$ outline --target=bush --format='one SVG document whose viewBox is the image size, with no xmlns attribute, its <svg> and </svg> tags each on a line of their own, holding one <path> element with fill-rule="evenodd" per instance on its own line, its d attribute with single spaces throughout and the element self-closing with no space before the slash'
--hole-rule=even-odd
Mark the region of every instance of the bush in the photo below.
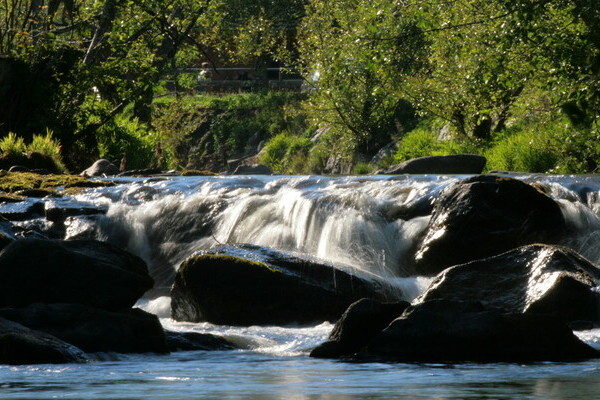
<svg viewBox="0 0 600 400">
<path fill-rule="evenodd" d="M 40 168 L 47 169 L 51 172 L 62 173 L 68 172 L 62 160 L 61 153 L 61 146 L 58 140 L 54 139 L 52 131 L 47 131 L 45 135 L 33 135 L 32 143 L 26 144 L 22 138 L 11 132 L 0 141 L 0 149 L 2 152 L 2 165 L 12 164 L 14 165 L 23 164 L 33 169 Z"/>
<path fill-rule="evenodd" d="M 158 136 L 151 131 L 149 127 L 124 113 L 119 115 L 112 121 L 106 124 L 99 130 L 98 141 L 99 153 L 100 157 L 119 163 L 122 158 L 126 157 L 126 169 L 143 169 L 156 166 L 162 166 L 168 163 L 164 159 L 158 160 L 157 156 L 162 158 L 159 150 L 160 146 Z"/>
<path fill-rule="evenodd" d="M 260 157 L 260 162 L 269 167 L 275 172 L 280 173 L 292 173 L 307 172 L 306 163 L 308 152 L 312 145 L 310 139 L 285 133 L 281 133 L 272 138 L 266 145 Z"/>
<path fill-rule="evenodd" d="M 496 140 L 494 145 L 484 153 L 487 159 L 487 169 L 492 170 L 515 171 L 524 172 L 543 173 L 551 171 L 556 165 L 558 160 L 558 156 L 555 151 L 550 148 L 549 143 L 544 136 L 536 133 L 528 129 L 523 130 L 508 130 Z"/>
<path fill-rule="evenodd" d="M 483 150 L 482 145 L 473 139 L 460 137 L 447 140 L 438 140 L 441 123 L 432 119 L 420 122 L 416 128 L 406 134 L 401 140 L 394 158 L 394 162 L 398 163 L 415 158 L 434 155 L 447 155 L 468 153 L 473 154 L 480 154 Z"/>
<path fill-rule="evenodd" d="M 18 136 L 13 132 L 9 132 L 8 135 L 0 140 L 0 151 L 6 156 L 13 157 L 21 155 L 26 152 L 26 146 L 23 138 Z"/>
</svg>

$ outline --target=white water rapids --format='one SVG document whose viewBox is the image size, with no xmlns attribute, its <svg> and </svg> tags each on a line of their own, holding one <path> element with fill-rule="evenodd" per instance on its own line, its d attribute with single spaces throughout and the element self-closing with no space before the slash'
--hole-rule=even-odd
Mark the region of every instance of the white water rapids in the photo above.
<svg viewBox="0 0 600 400">
<path fill-rule="evenodd" d="M 445 187 L 462 177 L 422 176 L 321 177 L 312 176 L 171 177 L 143 179 L 122 179 L 123 184 L 110 188 L 92 189 L 76 197 L 78 201 L 108 206 L 107 215 L 93 218 L 71 218 L 67 220 L 67 238 L 91 237 L 112 242 L 143 258 L 159 286 L 168 287 L 179 264 L 195 251 L 208 249 L 220 244 L 248 243 L 297 253 L 392 279 L 407 292 L 407 297 L 415 297 L 427 285 L 412 278 L 404 279 L 399 277 L 409 275 L 403 264 L 404 258 L 426 226 L 430 217 L 426 212 L 406 221 L 397 215 L 400 208 L 418 204 L 424 210 Z M 572 233 L 562 241 L 595 263 L 600 262 L 600 178 L 592 176 L 577 177 L 519 176 L 522 180 L 541 185 L 547 193 L 559 202 Z"/>
</svg>

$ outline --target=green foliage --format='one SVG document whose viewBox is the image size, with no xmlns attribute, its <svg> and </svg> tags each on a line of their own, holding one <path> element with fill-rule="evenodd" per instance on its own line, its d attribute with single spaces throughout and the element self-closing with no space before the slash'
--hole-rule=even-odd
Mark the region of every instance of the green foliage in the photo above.
<svg viewBox="0 0 600 400">
<path fill-rule="evenodd" d="M 12 157 L 20 155 L 26 151 L 26 146 L 23 138 L 18 136 L 13 132 L 9 132 L 7 136 L 6 136 L 0 140 L 0 151 L 5 155 Z"/>
<path fill-rule="evenodd" d="M 375 171 L 375 167 L 372 164 L 368 163 L 358 163 L 354 165 L 353 170 L 353 174 L 358 175 L 363 175 L 372 173 Z"/>
<path fill-rule="evenodd" d="M 162 141 L 164 149 L 172 158 L 172 166 L 191 169 L 205 169 L 224 170 L 226 160 L 241 157 L 253 151 L 259 143 L 283 132 L 296 132 L 304 130 L 304 118 L 293 111 L 303 97 L 303 94 L 283 92 L 268 92 L 266 93 L 250 93 L 222 96 L 209 96 L 205 95 L 193 96 L 177 101 L 171 98 L 162 99 L 157 104 L 154 117 L 154 124 L 158 135 Z"/>
<path fill-rule="evenodd" d="M 490 149 L 485 152 L 487 160 L 487 170 L 493 170 L 544 173 L 552 171 L 556 166 L 558 159 L 558 155 L 555 150 L 551 148 L 550 144 L 533 130 L 525 128 L 521 130 L 515 129 L 509 129 L 505 132 L 502 135 Z"/>
<path fill-rule="evenodd" d="M 301 68 L 311 87 L 309 100 L 305 105 L 306 112 L 313 125 L 329 127 L 343 136 L 351 139 L 354 145 L 346 149 L 351 153 L 344 156 L 351 157 L 355 151 L 372 155 L 393 136 L 402 132 L 403 121 L 399 117 L 409 104 L 403 101 L 406 93 L 404 89 L 409 79 L 421 69 L 425 46 L 420 29 L 405 12 L 406 4 L 398 1 L 379 0 L 371 1 L 341 0 L 329 1 L 313 0 L 307 8 L 307 15 L 300 26 L 299 43 Z"/>
<path fill-rule="evenodd" d="M 439 139 L 440 133 L 442 126 L 439 120 L 428 119 L 421 122 L 416 128 L 405 135 L 399 143 L 397 152 L 394 157 L 394 163 L 399 163 L 410 159 L 415 158 L 433 155 L 448 155 L 465 153 L 478 154 L 482 152 L 481 144 L 472 139 L 460 136 L 452 138 Z"/>
<path fill-rule="evenodd" d="M 99 157 L 114 161 L 118 165 L 124 157 L 126 169 L 142 169 L 160 166 L 167 164 L 166 155 L 156 154 L 159 147 L 159 140 L 157 135 L 152 133 L 150 129 L 136 118 L 125 113 L 116 116 L 114 120 L 106 124 L 99 129 L 98 134 Z"/>
<path fill-rule="evenodd" d="M 276 173 L 290 174 L 302 172 L 307 172 L 305 163 L 309 150 L 312 145 L 310 139 L 299 136 L 282 133 L 272 138 L 261 152 L 260 163 L 268 166 Z"/>
</svg>

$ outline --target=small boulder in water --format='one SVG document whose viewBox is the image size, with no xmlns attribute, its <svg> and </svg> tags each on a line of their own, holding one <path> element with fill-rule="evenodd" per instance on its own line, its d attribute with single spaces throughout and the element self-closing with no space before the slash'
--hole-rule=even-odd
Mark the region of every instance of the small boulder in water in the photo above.
<svg viewBox="0 0 600 400">
<path fill-rule="evenodd" d="M 410 307 L 397 319 L 370 341 L 365 351 L 360 354 L 360 358 L 404 362 L 525 362 L 548 361 L 573 361 L 600 357 L 599 352 L 578 339 L 565 324 L 551 316 L 539 314 L 511 314 L 492 309 L 486 309 L 479 303 L 456 302 L 444 300 L 434 300 Z"/>
<path fill-rule="evenodd" d="M 369 279 L 337 269 L 330 265 L 316 262 L 281 252 L 256 246 L 245 245 L 241 246 L 222 246 L 200 255 L 193 256 L 184 261 L 178 271 L 171 291 L 172 305 L 172 317 L 177 320 L 195 322 L 205 321 L 220 324 L 248 326 L 253 325 L 275 325 L 308 324 L 337 320 L 350 304 L 364 297 L 387 301 L 398 301 L 402 296 L 400 290 L 375 277 Z"/>
<path fill-rule="evenodd" d="M 149 276 L 145 262 L 138 257 L 105 243 L 91 240 L 61 241 L 57 240 L 21 239 L 12 242 L 0 252 L 0 307 L 22 307 L 35 302 L 52 303 L 66 303 L 81 304 L 111 310 L 119 310 L 132 307 L 139 298 L 153 286 L 153 279 Z"/>
<path fill-rule="evenodd" d="M 272 175 L 273 171 L 268 167 L 264 165 L 257 164 L 255 165 L 241 165 L 236 168 L 232 174 L 235 175 Z"/>
<path fill-rule="evenodd" d="M 433 213 L 425 234 L 418 244 L 415 256 L 415 272 L 420 275 L 434 275 L 451 266 L 499 254 L 523 245 L 535 243 L 556 243 L 566 227 L 565 221 L 560 208 L 556 202 L 532 186 L 516 179 L 486 175 L 482 175 L 463 180 L 446 188 L 435 202 Z"/>
<path fill-rule="evenodd" d="M 377 172 L 379 174 L 393 175 L 400 174 L 481 174 L 486 163 L 486 158 L 480 155 L 468 154 L 459 154 L 455 155 L 428 156 L 412 159 Z"/>
<path fill-rule="evenodd" d="M 231 350 L 236 349 L 239 347 L 222 337 L 206 333 L 192 332 L 180 332 L 166 331 L 167 344 L 171 352 L 182 351 L 198 351 Z"/>
<path fill-rule="evenodd" d="M 108 160 L 104 159 L 99 159 L 91 166 L 85 170 L 80 173 L 81 176 L 88 177 L 113 176 L 118 174 L 121 172 L 118 167 Z"/>
<path fill-rule="evenodd" d="M 323 343 L 314 349 L 310 354 L 311 357 L 322 358 L 337 358 L 345 356 L 349 356 L 361 350 L 373 337 L 379 333 L 391 322 L 401 315 L 404 310 L 411 304 L 404 301 L 393 303 L 384 303 L 370 299 L 361 299 L 350 306 L 336 323 L 329 337 L 328 341 Z"/>
<path fill-rule="evenodd" d="M 0 364 L 20 365 L 35 364 L 45 364 L 50 363 L 55 364 L 64 363 L 85 362 L 87 359 L 82 351 L 74 346 L 48 334 L 30 329 L 12 321 L 0 317 Z"/>
<path fill-rule="evenodd" d="M 113 312 L 75 304 L 48 304 L 36 303 L 23 308 L 14 309 L 6 308 L 0 309 L 0 316 L 19 323 L 31 329 L 47 333 L 76 346 L 86 352 L 142 353 L 146 352 L 167 353 L 168 349 L 164 332 L 158 318 L 154 315 L 139 309 L 132 309 Z"/>
<path fill-rule="evenodd" d="M 567 323 L 573 323 L 577 321 L 591 321 L 596 324 L 600 323 L 600 294 L 596 289 L 600 284 L 600 269 L 573 251 L 567 248 L 548 245 L 536 244 L 519 248 L 500 255 L 455 266 L 444 271 L 436 277 L 426 292 L 415 301 L 422 302 L 437 299 L 461 301 L 480 301 L 484 306 L 498 308 L 510 313 L 539 313 L 550 314 Z"/>
</svg>

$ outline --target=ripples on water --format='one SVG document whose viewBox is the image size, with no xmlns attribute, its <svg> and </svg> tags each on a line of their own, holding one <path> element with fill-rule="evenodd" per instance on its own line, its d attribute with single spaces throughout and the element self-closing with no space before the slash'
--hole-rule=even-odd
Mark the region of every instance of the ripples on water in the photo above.
<svg viewBox="0 0 600 400">
<path fill-rule="evenodd" d="M 219 334 L 241 346 L 242 350 L 206 352 L 181 352 L 168 355 L 97 355 L 103 361 L 77 365 L 0 367 L 0 398 L 5 399 L 284 399 L 545 399 L 600 399 L 600 367 L 597 361 L 569 364 L 558 363 L 516 364 L 456 364 L 452 365 L 356 363 L 311 359 L 307 352 L 327 338 L 332 326 L 328 324 L 305 328 L 251 327 L 246 328 L 174 322 L 169 317 L 169 297 L 141 301 L 138 306 L 158 315 L 166 329 Z M 89 220 L 74 219 L 68 222 L 67 236 L 90 235 L 101 239 L 127 243 L 128 249 L 144 258 L 155 276 L 167 288 L 175 269 L 183 259 L 193 252 L 223 243 L 247 242 L 305 254 L 388 277 L 412 300 L 427 287 L 429 279 L 402 276 L 402 255 L 428 223 L 428 215 L 405 221 L 392 217 L 399 206 L 429 200 L 459 177 L 424 176 L 411 178 L 367 177 L 195 177 L 164 179 L 124 179 L 127 184 L 107 189 L 93 189 L 77 197 L 78 201 L 109 206 L 108 216 Z M 600 180 L 596 177 L 525 177 L 524 181 L 540 182 L 560 204 L 570 224 L 581 232 L 568 242 L 596 263 L 600 260 Z M 600 349 L 600 330 L 577 332 L 583 340 Z"/>
</svg>

